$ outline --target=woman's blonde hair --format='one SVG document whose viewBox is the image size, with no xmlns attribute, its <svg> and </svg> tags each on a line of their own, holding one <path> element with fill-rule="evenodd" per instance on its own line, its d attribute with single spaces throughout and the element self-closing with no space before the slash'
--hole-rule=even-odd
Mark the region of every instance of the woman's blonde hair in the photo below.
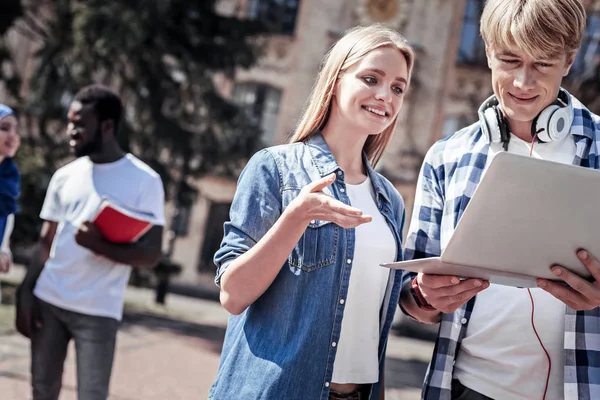
<svg viewBox="0 0 600 400">
<path fill-rule="evenodd" d="M 568 59 L 575 55 L 579 48 L 586 21 L 586 12 L 580 0 L 488 0 L 484 7 L 480 23 L 480 33 L 487 46 L 494 50 L 517 48 L 536 58 L 554 58 L 566 53 Z"/>
<path fill-rule="evenodd" d="M 366 54 L 375 49 L 383 47 L 390 47 L 397 48 L 405 57 L 408 69 L 407 90 L 414 63 L 414 51 L 405 38 L 397 31 L 379 24 L 350 28 L 327 53 L 303 114 L 297 127 L 290 140 L 291 143 L 304 141 L 317 131 L 323 128 L 327 122 L 329 115 L 335 86 L 340 76 L 350 67 L 361 60 Z M 389 126 L 378 135 L 370 135 L 363 148 L 369 160 L 373 166 L 377 164 L 392 136 L 397 122 L 397 116 Z"/>
</svg>

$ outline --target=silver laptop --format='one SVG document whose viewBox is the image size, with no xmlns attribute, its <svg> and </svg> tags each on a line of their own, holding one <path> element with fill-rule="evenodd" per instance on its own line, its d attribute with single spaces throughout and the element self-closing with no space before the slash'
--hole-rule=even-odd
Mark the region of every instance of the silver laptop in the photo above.
<svg viewBox="0 0 600 400">
<path fill-rule="evenodd" d="M 381 264 L 390 268 L 418 272 L 486 279 L 493 283 L 521 287 L 536 287 L 536 278 L 557 279 L 549 270 L 552 265 L 559 264 L 589 280 L 592 275 L 576 256 L 576 250 L 583 248 L 600 259 L 600 171 L 502 152 L 496 155 L 466 208 L 452 236 L 440 257 Z"/>
</svg>

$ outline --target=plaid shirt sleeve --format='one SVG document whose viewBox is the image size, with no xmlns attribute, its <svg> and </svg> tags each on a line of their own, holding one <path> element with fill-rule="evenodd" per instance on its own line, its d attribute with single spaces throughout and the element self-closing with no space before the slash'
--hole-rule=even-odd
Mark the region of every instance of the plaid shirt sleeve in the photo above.
<svg viewBox="0 0 600 400">
<path fill-rule="evenodd" d="M 564 376 L 564 400 L 588 400 L 600 398 L 600 306 L 590 310 L 577 311 L 567 307 L 565 318 L 565 330 L 564 343 L 565 353 Z M 572 98 L 574 109 L 574 119 L 571 132 L 579 138 L 576 142 L 577 146 L 577 152 L 574 164 L 589 168 L 600 169 L 600 118 L 587 110 L 576 98 Z M 600 257 L 597 253 L 595 257 Z"/>
<path fill-rule="evenodd" d="M 405 260 L 408 260 L 440 256 L 441 252 L 440 239 L 440 231 L 442 224 L 444 197 L 443 183 L 439 177 L 444 175 L 443 164 L 435 162 L 434 158 L 438 158 L 442 149 L 438 148 L 444 143 L 439 142 L 428 151 L 424 161 L 417 182 L 413 211 L 405 245 Z M 402 278 L 403 286 L 413 279 L 416 274 L 409 272 L 404 272 Z"/>
</svg>

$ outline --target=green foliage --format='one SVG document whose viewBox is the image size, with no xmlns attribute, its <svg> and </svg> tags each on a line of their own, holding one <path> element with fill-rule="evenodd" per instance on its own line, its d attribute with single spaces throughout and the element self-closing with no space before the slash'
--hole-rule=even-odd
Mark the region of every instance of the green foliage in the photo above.
<svg viewBox="0 0 600 400">
<path fill-rule="evenodd" d="M 0 68 L 0 79 L 10 95 L 14 98 L 19 98 L 19 89 L 21 85 L 21 80 L 20 76 L 17 72 L 8 47 L 5 40 L 0 35 Z"/>
<path fill-rule="evenodd" d="M 215 86 L 216 77 L 232 78 L 237 68 L 247 68 L 253 65 L 261 51 L 260 38 L 265 28 L 257 22 L 216 14 L 214 0 L 123 0 L 119 1 L 91 0 L 83 1 L 56 0 L 46 3 L 48 13 L 44 19 L 28 8 L 21 22 L 30 28 L 41 44 L 36 54 L 35 70 L 28 83 L 29 90 L 20 106 L 27 122 L 36 126 L 21 127 L 28 132 L 35 131 L 22 146 L 18 156 L 23 178 L 22 215 L 14 233 L 15 242 L 29 243 L 39 226 L 37 218 L 49 177 L 67 156 L 64 120 L 71 98 L 79 88 L 92 82 L 102 82 L 114 88 L 123 98 L 126 108 L 126 119 L 119 136 L 124 148 L 147 162 L 161 174 L 169 197 L 176 195 L 189 177 L 212 173 L 235 176 L 250 155 L 262 146 L 258 127 L 251 124 L 239 108 L 221 95 Z M 0 42 L 0 63 L 5 54 Z M 0 75 L 6 86 L 10 82 Z"/>
<path fill-rule="evenodd" d="M 14 66 L 9 49 L 2 35 L 4 35 L 13 24 L 15 20 L 23 15 L 23 9 L 20 0 L 2 0 L 0 3 L 0 80 L 11 95 L 15 97 L 18 96 L 18 91 L 21 83 L 20 78 Z"/>
<path fill-rule="evenodd" d="M 38 216 L 41 208 L 50 176 L 46 167 L 42 148 L 33 146 L 28 143 L 24 143 L 17 154 L 15 160 L 19 166 L 22 179 L 21 184 L 21 190 L 20 213 L 16 216 L 15 232 L 19 240 L 13 238 L 13 242 L 20 243 L 32 243 L 37 239 L 41 222 Z"/>
</svg>

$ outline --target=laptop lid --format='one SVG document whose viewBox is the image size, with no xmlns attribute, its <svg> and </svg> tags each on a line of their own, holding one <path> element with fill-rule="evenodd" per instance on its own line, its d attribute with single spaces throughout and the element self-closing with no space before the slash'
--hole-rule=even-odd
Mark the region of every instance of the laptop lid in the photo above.
<svg viewBox="0 0 600 400">
<path fill-rule="evenodd" d="M 555 278 L 550 271 L 550 265 L 559 264 L 586 278 L 590 278 L 590 273 L 576 257 L 576 251 L 583 247 L 596 257 L 600 257 L 600 171 L 502 152 L 496 155 L 466 208 L 441 258 L 443 262 L 469 266 L 488 268 L 550 279 Z"/>
</svg>

